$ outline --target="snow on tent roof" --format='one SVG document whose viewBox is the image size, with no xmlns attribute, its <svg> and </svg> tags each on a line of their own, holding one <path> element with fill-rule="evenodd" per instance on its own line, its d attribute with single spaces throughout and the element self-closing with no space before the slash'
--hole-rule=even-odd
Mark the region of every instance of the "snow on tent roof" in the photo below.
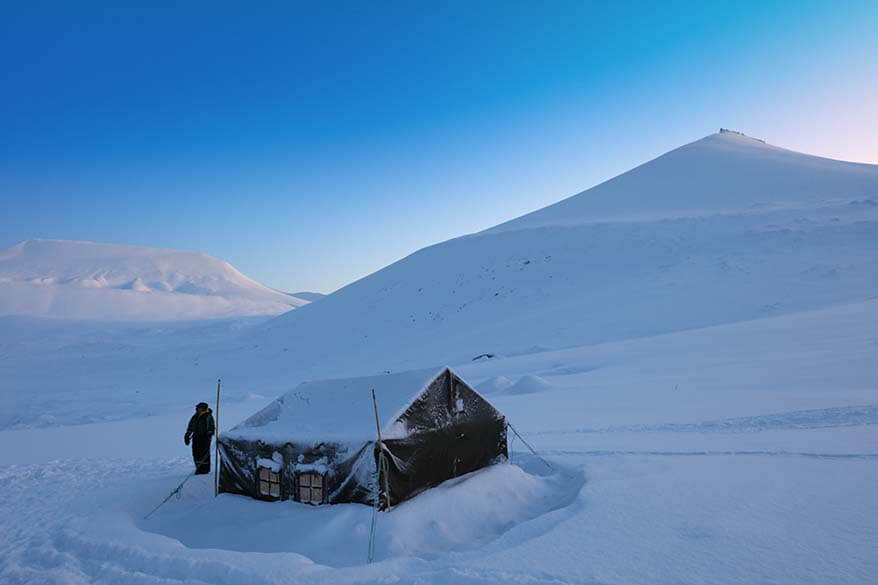
<svg viewBox="0 0 878 585">
<path fill-rule="evenodd" d="M 228 437 L 272 443 L 320 441 L 350 442 L 375 440 L 377 436 L 371 390 L 375 388 L 380 416 L 384 421 L 381 434 L 398 435 L 400 430 L 394 428 L 394 422 L 435 378 L 447 368 L 432 368 L 366 377 L 322 380 L 302 383 L 224 434 Z"/>
</svg>

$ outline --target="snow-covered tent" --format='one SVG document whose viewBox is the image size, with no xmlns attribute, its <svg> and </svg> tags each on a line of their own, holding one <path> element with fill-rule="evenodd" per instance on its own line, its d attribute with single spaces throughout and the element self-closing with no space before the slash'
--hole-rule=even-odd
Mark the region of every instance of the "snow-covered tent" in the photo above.
<svg viewBox="0 0 878 585">
<path fill-rule="evenodd" d="M 220 491 L 270 500 L 293 500 L 315 504 L 353 502 L 372 504 L 379 488 L 381 508 L 398 503 L 446 480 L 481 468 L 507 458 L 506 418 L 448 367 L 368 377 L 305 382 L 219 437 L 220 465 Z M 393 414 L 381 426 L 385 468 L 376 487 L 379 452 L 371 389 L 376 391 L 380 412 Z"/>
</svg>

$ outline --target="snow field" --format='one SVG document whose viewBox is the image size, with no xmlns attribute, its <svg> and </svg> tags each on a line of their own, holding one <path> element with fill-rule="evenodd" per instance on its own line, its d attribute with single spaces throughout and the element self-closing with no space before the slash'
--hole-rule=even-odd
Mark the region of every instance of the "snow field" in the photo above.
<svg viewBox="0 0 878 585">
<path fill-rule="evenodd" d="M 787 455 L 609 455 L 566 455 L 552 458 L 562 473 L 538 478 L 508 464 L 472 474 L 378 517 L 378 562 L 364 565 L 371 510 L 357 505 L 316 508 L 287 502 L 265 503 L 227 494 L 213 499 L 209 477 L 195 477 L 186 486 L 181 500 L 173 499 L 146 522 L 141 516 L 188 471 L 188 461 L 84 461 L 2 468 L 3 543 L 0 547 L 0 578 L 5 583 L 402 583 L 755 583 L 867 583 L 878 568 L 872 545 L 878 511 L 869 493 L 878 477 L 875 461 L 848 459 L 823 460 Z M 37 486 L 50 483 L 59 495 L 48 500 Z M 539 463 L 518 452 L 514 457 L 534 470 Z"/>
<path fill-rule="evenodd" d="M 378 563 L 363 566 L 372 511 L 366 506 L 307 507 L 285 502 L 265 503 L 230 495 L 212 499 L 210 477 L 190 479 L 180 500 L 173 499 L 146 522 L 141 517 L 164 497 L 192 467 L 181 436 L 193 402 L 181 404 L 179 414 L 70 427 L 2 431 L 0 458 L 0 582 L 17 583 L 584 583 L 866 583 L 878 568 L 873 550 L 878 532 L 878 509 L 869 491 L 878 479 L 878 400 L 872 375 L 878 346 L 872 326 L 878 303 L 869 301 L 808 312 L 645 338 L 472 362 L 457 369 L 467 380 L 507 388 L 517 385 L 541 391 L 486 395 L 558 470 L 551 474 L 512 437 L 512 465 L 485 470 L 418 497 L 379 517 Z M 228 428 L 269 400 L 255 397 L 221 407 L 221 427 Z"/>
<path fill-rule="evenodd" d="M 2 444 L 22 447 L 5 451 L 0 469 L 1 581 L 12 583 L 571 583 L 591 584 L 626 583 L 866 583 L 878 570 L 874 547 L 878 530 L 878 507 L 869 494 L 878 477 L 878 402 L 869 373 L 877 347 L 871 325 L 877 304 L 873 301 L 807 313 L 614 343 L 476 362 L 460 368 L 467 380 L 508 378 L 506 386 L 541 377 L 540 392 L 487 395 L 557 468 L 552 473 L 512 438 L 512 463 L 450 482 L 378 517 L 377 564 L 364 565 L 372 510 L 364 506 L 307 507 L 286 502 L 266 503 L 230 495 L 212 498 L 210 477 L 189 480 L 180 500 L 172 499 L 149 520 L 141 520 L 191 469 L 180 439 L 190 405 L 181 415 L 71 427 L 0 432 Z M 77 457 L 61 443 L 77 444 L 87 437 L 93 446 L 80 453 L 102 453 L 117 459 L 51 461 L 53 447 L 61 457 Z M 227 425 L 254 412 L 262 400 L 225 407 Z M 28 443 L 45 433 L 47 438 L 26 465 L 8 465 L 30 449 Z M 82 435 L 51 435 L 63 431 Z"/>
</svg>

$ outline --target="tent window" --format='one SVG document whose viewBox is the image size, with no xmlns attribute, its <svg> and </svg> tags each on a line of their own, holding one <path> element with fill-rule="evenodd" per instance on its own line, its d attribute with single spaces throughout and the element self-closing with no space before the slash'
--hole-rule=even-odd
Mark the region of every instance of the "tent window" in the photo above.
<svg viewBox="0 0 878 585">
<path fill-rule="evenodd" d="M 315 504 L 319 504 L 323 502 L 323 476 L 315 472 L 303 472 L 298 474 L 298 487 L 299 501 Z"/>
<path fill-rule="evenodd" d="M 260 495 L 280 498 L 280 476 L 279 472 L 275 472 L 266 467 L 259 467 L 259 491 Z"/>
<path fill-rule="evenodd" d="M 454 404 L 454 414 L 460 414 L 465 413 L 465 407 L 463 399 L 460 391 L 461 385 L 459 382 L 455 381 L 453 386 L 454 390 L 453 396 L 452 396 Z"/>
</svg>

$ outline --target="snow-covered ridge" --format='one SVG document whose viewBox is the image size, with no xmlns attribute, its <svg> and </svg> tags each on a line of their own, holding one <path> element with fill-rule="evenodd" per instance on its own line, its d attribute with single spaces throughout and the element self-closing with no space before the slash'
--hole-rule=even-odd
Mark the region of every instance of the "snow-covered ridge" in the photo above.
<svg viewBox="0 0 878 585">
<path fill-rule="evenodd" d="M 36 239 L 22 242 L 0 252 L 0 315 L 33 315 L 84 319 L 167 320 L 254 315 L 276 315 L 309 302 L 277 291 L 250 279 L 226 262 L 201 253 L 167 249 L 87 242 Z"/>
<path fill-rule="evenodd" d="M 291 296 L 310 302 L 315 302 L 320 300 L 326 296 L 326 294 L 317 292 L 309 291 L 303 291 L 299 292 L 287 293 Z"/>
</svg>

